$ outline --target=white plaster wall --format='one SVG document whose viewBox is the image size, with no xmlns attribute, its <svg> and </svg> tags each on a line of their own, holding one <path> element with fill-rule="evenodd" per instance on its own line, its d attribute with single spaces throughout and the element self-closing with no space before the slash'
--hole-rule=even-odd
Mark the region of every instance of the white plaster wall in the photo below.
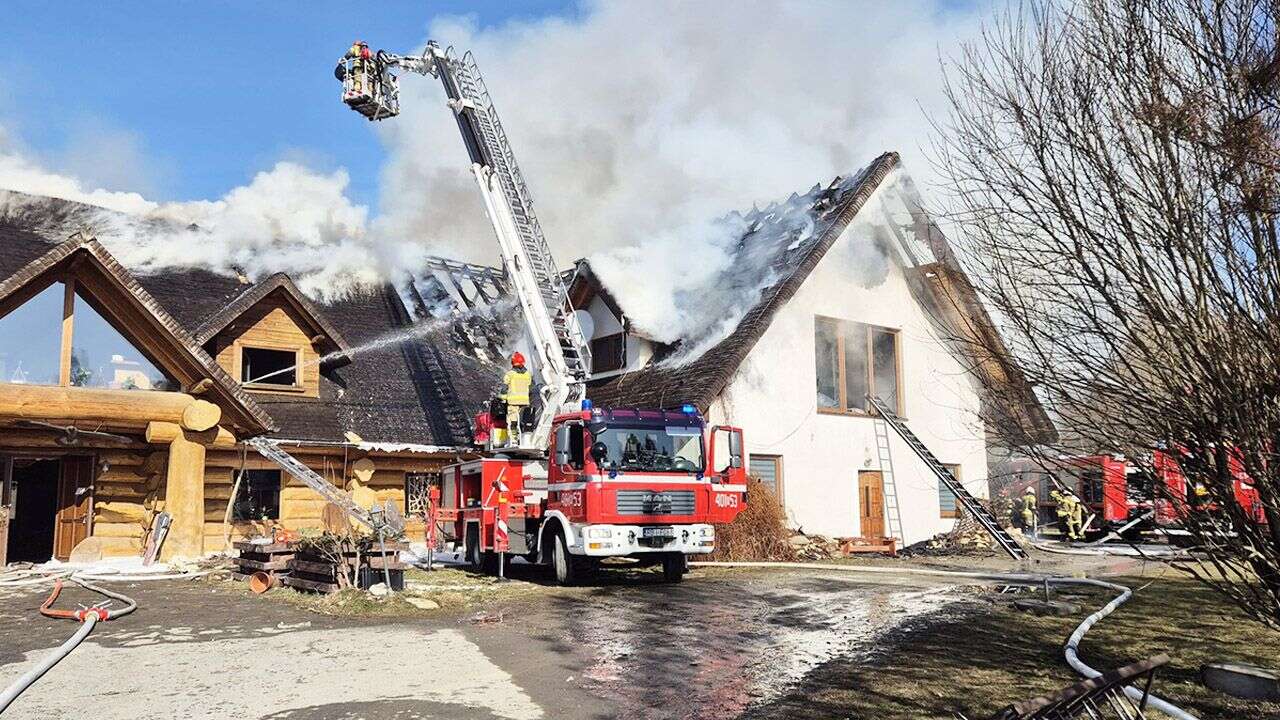
<svg viewBox="0 0 1280 720">
<path fill-rule="evenodd" d="M 816 412 L 815 314 L 900 329 L 899 347 L 905 416 L 910 427 L 942 462 L 959 464 L 962 483 L 976 496 L 987 497 L 987 465 L 984 435 L 978 415 L 978 383 L 940 339 L 910 291 L 902 270 L 874 251 L 866 225 L 853 224 L 835 244 L 791 301 L 781 310 L 727 388 L 710 409 L 709 420 L 742 426 L 748 452 L 783 456 L 784 504 L 793 526 L 808 532 L 838 537 L 859 535 L 858 471 L 880 469 L 872 418 L 827 415 Z M 940 517 L 936 478 L 890 429 L 892 456 L 906 545 L 950 529 L 955 520 Z"/>
</svg>

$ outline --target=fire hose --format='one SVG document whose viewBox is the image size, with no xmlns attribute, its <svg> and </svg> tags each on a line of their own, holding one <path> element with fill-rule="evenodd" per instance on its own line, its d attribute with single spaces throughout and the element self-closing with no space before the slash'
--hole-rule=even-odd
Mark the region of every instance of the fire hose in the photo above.
<svg viewBox="0 0 1280 720">
<path fill-rule="evenodd" d="M 71 576 L 68 580 L 88 590 L 101 594 L 108 599 L 94 605 L 73 610 L 53 609 L 53 605 L 60 595 L 64 582 L 62 578 L 56 579 L 53 591 L 40 608 L 40 613 L 49 618 L 78 620 L 81 624 L 75 633 L 52 653 L 41 660 L 38 664 L 7 687 L 0 695 L 0 715 L 4 712 L 14 700 L 59 662 L 67 657 L 91 633 L 98 622 L 112 620 L 132 612 L 137 608 L 136 602 L 125 595 L 107 590 Z M 108 607 L 113 600 L 125 603 L 124 607 L 116 608 Z"/>
</svg>

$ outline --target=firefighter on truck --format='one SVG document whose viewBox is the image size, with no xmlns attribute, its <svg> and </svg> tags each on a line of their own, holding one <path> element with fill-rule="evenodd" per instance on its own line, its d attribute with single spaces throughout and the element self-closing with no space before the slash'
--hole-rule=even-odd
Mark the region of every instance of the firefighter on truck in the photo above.
<svg viewBox="0 0 1280 720">
<path fill-rule="evenodd" d="M 532 383 L 532 376 L 526 367 L 524 355 L 516 351 L 511 358 L 511 370 L 504 374 L 502 381 L 504 389 L 499 398 L 506 403 L 506 423 L 508 431 L 508 445 L 519 445 L 521 417 L 523 410 L 530 405 L 530 390 Z"/>
</svg>

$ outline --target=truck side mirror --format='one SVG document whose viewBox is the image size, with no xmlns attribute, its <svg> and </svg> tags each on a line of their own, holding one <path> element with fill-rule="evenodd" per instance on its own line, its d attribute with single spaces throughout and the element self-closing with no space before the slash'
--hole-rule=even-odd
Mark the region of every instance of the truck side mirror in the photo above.
<svg viewBox="0 0 1280 720">
<path fill-rule="evenodd" d="M 743 445 L 741 431 L 734 430 L 729 432 L 729 453 L 731 457 L 731 466 L 736 468 L 742 467 Z"/>
<path fill-rule="evenodd" d="M 591 447 L 591 455 L 594 461 L 598 464 L 603 464 L 608 458 L 608 447 L 603 441 L 596 441 Z"/>
</svg>

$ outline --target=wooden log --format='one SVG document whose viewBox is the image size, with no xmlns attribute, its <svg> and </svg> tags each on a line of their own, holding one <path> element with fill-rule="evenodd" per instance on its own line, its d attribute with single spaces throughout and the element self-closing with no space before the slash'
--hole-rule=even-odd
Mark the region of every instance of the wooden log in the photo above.
<svg viewBox="0 0 1280 720">
<path fill-rule="evenodd" d="M 204 496 L 204 467 L 205 449 L 202 444 L 188 440 L 185 433 L 177 433 L 169 445 L 169 457 L 165 479 L 166 512 L 170 514 L 172 522 L 162 553 L 163 559 L 198 557 L 203 554 Z"/>
<path fill-rule="evenodd" d="M 208 378 L 203 378 L 195 383 L 188 389 L 188 393 L 192 395 L 197 396 L 204 394 L 213 385 L 213 381 Z"/>
<path fill-rule="evenodd" d="M 101 550 L 104 557 L 138 556 L 142 550 L 141 535 L 134 537 L 106 537 L 100 536 L 95 532 L 94 536 L 101 540 Z"/>
<path fill-rule="evenodd" d="M 141 538 L 143 534 L 143 528 L 141 524 L 135 522 L 119 523 L 95 523 L 93 530 L 93 535 L 104 538 Z"/>
<path fill-rule="evenodd" d="M 188 394 L 162 391 L 137 391 L 123 392 L 119 390 L 75 387 L 44 386 L 17 384 L 0 384 L 0 416 L 22 419 L 48 421 L 69 419 L 99 422 L 112 427 L 144 427 L 152 421 L 181 422 L 185 409 L 196 400 Z"/>
<path fill-rule="evenodd" d="M 203 432 L 211 429 L 218 425 L 222 415 L 221 408 L 213 403 L 202 399 L 198 399 L 187 405 L 182 414 L 181 424 L 184 429 L 196 432 Z"/>
<path fill-rule="evenodd" d="M 140 467 L 138 474 L 145 477 L 165 473 L 169 454 L 165 451 L 155 451 L 147 455 Z"/>
<path fill-rule="evenodd" d="M 203 431 L 184 430 L 178 423 L 162 422 L 152 422 L 147 425 L 145 436 L 148 443 L 159 444 L 166 444 L 172 442 L 180 433 L 190 442 L 217 448 L 234 448 L 236 443 L 234 435 L 222 427 L 210 428 Z"/>
<path fill-rule="evenodd" d="M 58 441 L 64 434 L 52 429 L 0 428 L 0 446 L 13 449 L 28 448 L 66 448 Z M 119 439 L 94 437 L 84 439 L 78 447 L 86 449 L 111 448 L 134 448 L 143 449 L 147 447 L 141 438 L 135 439 L 123 437 Z M 84 426 L 80 429 L 90 430 L 99 429 L 100 422 L 81 422 L 77 426 Z"/>
<path fill-rule="evenodd" d="M 108 501 L 97 500 L 94 504 L 94 523 L 136 523 L 140 525 L 147 523 L 147 512 L 142 504 L 116 500 Z"/>
</svg>

